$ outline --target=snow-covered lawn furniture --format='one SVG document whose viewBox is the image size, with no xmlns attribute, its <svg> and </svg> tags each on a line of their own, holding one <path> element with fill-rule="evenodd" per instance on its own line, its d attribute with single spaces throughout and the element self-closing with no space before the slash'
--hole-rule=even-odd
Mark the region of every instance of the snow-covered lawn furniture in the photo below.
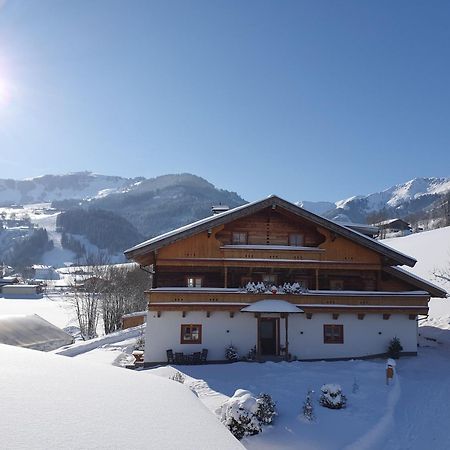
<svg viewBox="0 0 450 450">
<path fill-rule="evenodd" d="M 144 361 L 144 352 L 139 350 L 136 350 L 132 352 L 132 355 L 135 359 L 135 363 L 143 363 Z"/>
<path fill-rule="evenodd" d="M 201 357 L 202 353 L 200 352 L 196 352 L 194 353 L 193 354 L 193 364 L 201 364 Z"/>
<path fill-rule="evenodd" d="M 175 361 L 174 354 L 172 349 L 167 349 L 169 350 L 166 350 L 167 357 L 167 361 L 169 364 L 173 364 Z"/>
</svg>

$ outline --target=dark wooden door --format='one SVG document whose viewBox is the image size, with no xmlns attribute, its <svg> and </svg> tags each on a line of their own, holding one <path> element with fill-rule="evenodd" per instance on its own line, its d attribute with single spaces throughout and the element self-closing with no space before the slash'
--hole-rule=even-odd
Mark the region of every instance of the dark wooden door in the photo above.
<svg viewBox="0 0 450 450">
<path fill-rule="evenodd" d="M 278 318 L 260 318 L 259 323 L 259 346 L 261 355 L 278 355 Z"/>
</svg>

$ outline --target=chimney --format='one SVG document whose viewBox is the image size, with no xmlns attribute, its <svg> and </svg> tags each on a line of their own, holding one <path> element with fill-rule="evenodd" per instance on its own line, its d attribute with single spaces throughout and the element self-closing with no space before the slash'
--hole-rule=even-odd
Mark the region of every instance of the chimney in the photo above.
<svg viewBox="0 0 450 450">
<path fill-rule="evenodd" d="M 216 215 L 224 212 L 229 210 L 230 209 L 229 206 L 220 204 L 218 205 L 212 206 L 211 210 L 212 210 L 213 215 Z"/>
</svg>

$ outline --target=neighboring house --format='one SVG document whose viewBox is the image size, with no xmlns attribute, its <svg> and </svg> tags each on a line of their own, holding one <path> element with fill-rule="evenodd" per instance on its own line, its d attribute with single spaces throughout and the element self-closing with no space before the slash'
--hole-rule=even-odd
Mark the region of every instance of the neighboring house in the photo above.
<svg viewBox="0 0 450 450">
<path fill-rule="evenodd" d="M 1 292 L 3 297 L 7 298 L 28 299 L 38 299 L 43 298 L 43 291 L 41 285 L 15 284 L 10 284 L 8 285 L 2 285 Z"/>
<path fill-rule="evenodd" d="M 374 225 L 380 229 L 380 237 L 384 238 L 390 235 L 399 235 L 403 236 L 411 233 L 412 229 L 411 230 L 411 225 L 407 222 L 399 218 L 394 218 L 396 219 L 391 219 L 380 222 Z"/>
<path fill-rule="evenodd" d="M 385 354 L 390 340 L 397 335 L 406 354 L 414 355 L 417 351 L 417 317 L 428 313 L 429 297 L 446 297 L 446 292 L 433 284 L 411 275 L 397 266 L 414 266 L 416 260 L 359 233 L 303 209 L 276 196 L 229 210 L 153 238 L 126 251 L 125 255 L 153 273 L 153 286 L 147 294 L 149 300 L 146 333 L 145 364 L 166 362 L 166 351 L 195 353 L 208 348 L 208 360 L 225 360 L 225 349 L 232 344 L 243 357 L 255 347 L 258 360 L 298 358 L 304 360 L 368 357 Z"/>
<path fill-rule="evenodd" d="M 376 238 L 379 234 L 380 230 L 378 226 L 356 223 L 346 222 L 336 221 L 338 224 L 346 227 L 365 235 L 372 238 Z"/>
<path fill-rule="evenodd" d="M 51 351 L 66 345 L 72 344 L 75 341 L 73 337 L 36 314 L 30 315 L 12 315 L 0 316 L 0 343 L 10 345 L 31 349 L 43 351 Z"/>
<path fill-rule="evenodd" d="M 56 280 L 60 279 L 60 275 L 59 274 L 52 266 L 42 265 L 34 265 L 32 266 L 33 274 L 33 278 L 37 280 Z"/>
<path fill-rule="evenodd" d="M 144 324 L 146 321 L 147 315 L 147 311 L 138 311 L 140 312 L 135 312 L 123 315 L 122 318 L 122 328 L 125 329 L 138 326 Z"/>
</svg>

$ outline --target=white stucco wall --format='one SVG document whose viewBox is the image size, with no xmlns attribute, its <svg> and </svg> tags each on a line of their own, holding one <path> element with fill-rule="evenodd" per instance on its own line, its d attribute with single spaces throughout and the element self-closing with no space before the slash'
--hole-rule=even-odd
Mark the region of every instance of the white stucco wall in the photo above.
<svg viewBox="0 0 450 450">
<path fill-rule="evenodd" d="M 388 320 L 383 320 L 381 314 L 366 314 L 363 320 L 358 320 L 356 314 L 340 314 L 338 320 L 333 320 L 331 313 L 313 314 L 312 319 L 307 319 L 305 314 L 289 315 L 289 353 L 300 359 L 362 357 L 386 352 L 390 340 L 395 336 L 399 338 L 405 352 L 417 352 L 417 321 L 410 320 L 407 314 L 392 314 Z M 257 319 L 250 313 L 236 313 L 232 319 L 228 312 L 214 312 L 208 319 L 205 312 L 190 312 L 183 318 L 181 312 L 163 312 L 158 319 L 156 312 L 148 312 L 146 335 L 145 362 L 163 362 L 167 360 L 166 350 L 171 349 L 175 352 L 192 353 L 208 348 L 208 360 L 223 360 L 226 347 L 233 344 L 241 355 L 246 355 L 257 342 Z M 180 344 L 181 324 L 202 324 L 202 344 Z M 324 344 L 323 339 L 323 324 L 342 324 L 344 328 L 344 344 Z M 280 343 L 284 347 L 285 337 L 285 320 L 280 318 Z M 275 314 L 264 314 L 263 317 L 280 317 Z"/>
<path fill-rule="evenodd" d="M 203 347 L 208 349 L 208 360 L 225 360 L 225 349 L 232 343 L 242 355 L 247 354 L 256 343 L 257 335 L 256 320 L 252 314 L 246 313 L 235 313 L 234 317 L 230 318 L 229 312 L 215 312 L 208 318 L 205 312 L 196 311 L 187 313 L 183 319 L 181 312 L 163 312 L 159 318 L 155 312 L 149 311 L 147 318 L 146 333 L 145 362 L 162 362 L 167 360 L 166 350 L 171 349 L 175 352 L 191 353 L 201 351 Z M 181 324 L 202 324 L 202 344 L 180 344 L 180 338 Z"/>
<path fill-rule="evenodd" d="M 314 314 L 310 320 L 303 314 L 289 317 L 289 352 L 301 359 L 356 357 L 368 356 L 386 352 L 388 346 L 391 339 L 396 336 L 400 339 L 404 352 L 417 352 L 417 322 L 409 319 L 407 314 L 392 314 L 388 320 L 383 320 L 382 314 L 366 314 L 363 320 L 358 320 L 357 314 L 340 314 L 338 320 L 333 320 L 331 314 Z M 344 326 L 344 344 L 324 344 L 323 339 L 323 324 L 339 324 Z"/>
</svg>

